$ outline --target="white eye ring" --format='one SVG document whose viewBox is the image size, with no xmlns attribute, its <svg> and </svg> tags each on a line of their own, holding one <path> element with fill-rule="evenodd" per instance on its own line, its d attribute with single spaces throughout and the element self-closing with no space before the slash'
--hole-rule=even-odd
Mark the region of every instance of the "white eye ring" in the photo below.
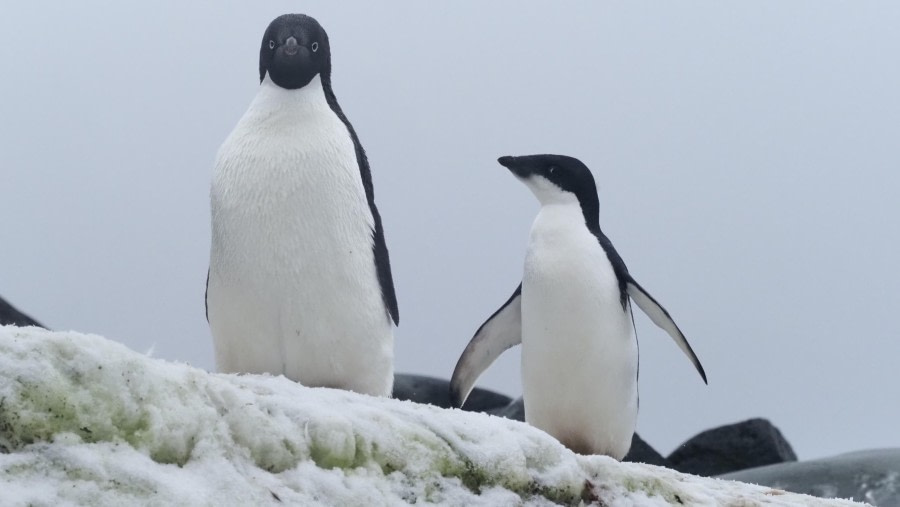
<svg viewBox="0 0 900 507">
<path fill-rule="evenodd" d="M 311 49 L 314 53 L 315 52 L 317 51 L 319 46 L 318 43 L 319 42 L 313 42 L 311 45 Z"/>
<path fill-rule="evenodd" d="M 556 168 L 555 166 L 551 166 L 549 169 L 549 173 L 552 174 L 553 174 Z"/>
<path fill-rule="evenodd" d="M 269 43 L 269 49 L 274 49 L 276 44 L 274 40 L 270 40 Z"/>
</svg>

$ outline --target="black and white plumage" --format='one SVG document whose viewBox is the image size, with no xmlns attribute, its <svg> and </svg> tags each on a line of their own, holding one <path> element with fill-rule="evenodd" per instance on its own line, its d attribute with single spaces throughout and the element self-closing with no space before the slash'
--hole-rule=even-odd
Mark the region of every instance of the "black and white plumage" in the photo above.
<svg viewBox="0 0 900 507">
<path fill-rule="evenodd" d="M 305 385 L 342 388 L 369 394 L 390 396 L 393 379 L 393 325 L 400 320 L 382 224 L 374 200 L 372 179 L 366 155 L 353 128 L 337 102 L 331 83 L 331 56 L 328 35 L 315 19 L 298 13 L 278 17 L 267 27 L 259 53 L 260 88 L 248 109 L 219 150 L 211 184 L 212 240 L 207 290 L 207 315 L 213 336 L 217 368 L 221 371 L 282 374 Z"/>
<path fill-rule="evenodd" d="M 638 411 L 638 348 L 633 324 L 631 301 L 635 302 L 658 326 L 667 331 L 690 359 L 706 383 L 703 367 L 669 313 L 634 280 L 618 253 L 599 227 L 599 203 L 595 183 L 589 169 L 577 159 L 554 154 L 499 158 L 499 162 L 525 183 L 542 203 L 530 233 L 522 282 L 506 303 L 479 328 L 458 361 L 451 382 L 451 397 L 456 406 L 462 406 L 481 373 L 506 349 L 522 343 L 522 373 L 526 421 L 558 438 L 563 444 L 580 453 L 609 455 L 620 460 L 630 448 Z"/>
</svg>

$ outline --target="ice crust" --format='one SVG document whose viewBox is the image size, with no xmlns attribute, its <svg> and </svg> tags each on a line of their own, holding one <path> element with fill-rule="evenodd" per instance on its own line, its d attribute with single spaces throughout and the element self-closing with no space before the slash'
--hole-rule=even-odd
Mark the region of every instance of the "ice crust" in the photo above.
<svg viewBox="0 0 900 507">
<path fill-rule="evenodd" d="M 691 476 L 657 466 L 617 462 L 607 457 L 575 455 L 544 433 L 525 424 L 493 416 L 321 388 L 306 388 L 280 376 L 214 374 L 186 365 L 147 357 L 99 336 L 7 326 L 0 328 L 0 505 L 393 505 L 414 504 L 467 505 L 538 505 L 598 503 L 605 505 L 853 505 L 848 501 L 820 499 L 737 482 Z"/>
</svg>

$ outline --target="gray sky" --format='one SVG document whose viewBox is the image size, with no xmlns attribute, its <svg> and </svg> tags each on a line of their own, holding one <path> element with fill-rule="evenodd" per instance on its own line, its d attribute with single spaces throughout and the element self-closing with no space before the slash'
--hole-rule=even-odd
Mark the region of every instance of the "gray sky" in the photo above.
<svg viewBox="0 0 900 507">
<path fill-rule="evenodd" d="M 900 446 L 897 308 L 900 303 L 900 199 L 900 65 L 900 4 L 893 2 L 658 2 L 578 3 L 460 2 L 433 5 L 409 1 L 375 5 L 365 2 L 106 2 L 15 2 L 5 6 L 0 27 L 0 206 L 4 235 L 0 266 L 0 294 L 50 327 L 98 333 L 157 356 L 212 368 L 212 345 L 202 306 L 209 247 L 208 183 L 216 150 L 247 107 L 258 86 L 257 49 L 268 21 L 284 12 L 306 12 L 321 21 L 332 39 L 334 89 L 370 157 L 402 315 L 396 335 L 397 370 L 447 377 L 473 332 L 508 296 L 519 280 L 528 230 L 539 206 L 531 193 L 494 161 L 500 155 L 552 152 L 577 156 L 593 169 L 600 190 L 601 224 L 639 282 L 671 311 L 705 366 L 711 384 L 707 388 L 670 338 L 641 315 L 637 322 L 641 348 L 641 412 L 637 430 L 664 455 L 699 430 L 755 416 L 772 418 L 804 459 L 871 447 Z M 520 393 L 518 353 L 507 353 L 478 383 L 515 396 Z"/>
</svg>

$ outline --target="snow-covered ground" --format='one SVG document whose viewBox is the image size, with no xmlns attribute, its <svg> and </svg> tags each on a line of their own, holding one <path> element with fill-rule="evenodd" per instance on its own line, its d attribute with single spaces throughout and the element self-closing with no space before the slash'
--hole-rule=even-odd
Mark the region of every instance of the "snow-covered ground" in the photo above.
<svg viewBox="0 0 900 507">
<path fill-rule="evenodd" d="M 852 505 L 847 501 L 819 499 L 736 482 L 690 476 L 652 465 L 620 463 L 606 457 L 574 455 L 548 435 L 527 425 L 497 417 L 327 389 L 309 389 L 281 377 L 213 374 L 185 365 L 153 359 L 98 336 L 47 331 L 37 328 L 0 327 L 0 505 L 333 505 L 394 505 L 408 503 L 454 505 L 551 505 L 597 501 L 603 505 Z"/>
</svg>

